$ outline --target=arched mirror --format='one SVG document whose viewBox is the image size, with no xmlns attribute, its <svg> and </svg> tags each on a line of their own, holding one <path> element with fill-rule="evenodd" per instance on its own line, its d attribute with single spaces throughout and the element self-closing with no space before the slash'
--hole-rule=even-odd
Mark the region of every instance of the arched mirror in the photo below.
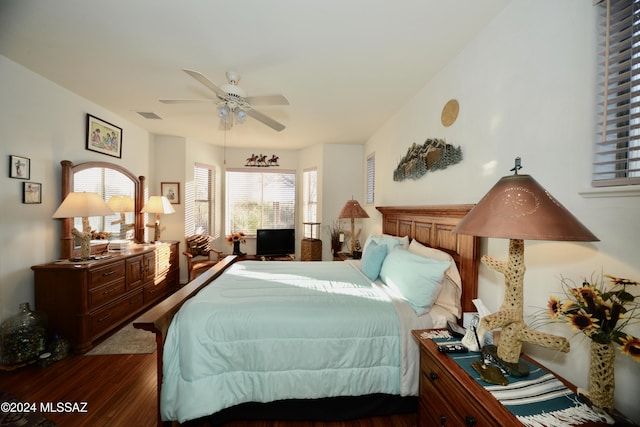
<svg viewBox="0 0 640 427">
<path fill-rule="evenodd" d="M 70 192 L 94 192 L 103 196 L 107 203 L 115 196 L 124 196 L 133 200 L 133 208 L 112 208 L 115 212 L 113 216 L 89 218 L 92 230 L 96 232 L 96 238 L 127 238 L 140 243 L 144 240 L 144 219 L 141 213 L 144 201 L 143 190 L 145 180 L 144 176 L 137 177 L 126 169 L 118 165 L 106 162 L 88 162 L 75 165 L 67 160 L 61 161 L 62 169 L 62 201 Z M 62 219 L 61 258 L 71 258 L 78 250 L 71 232 L 72 227 L 82 229 L 80 218 Z M 74 221 L 78 222 L 74 226 Z"/>
</svg>

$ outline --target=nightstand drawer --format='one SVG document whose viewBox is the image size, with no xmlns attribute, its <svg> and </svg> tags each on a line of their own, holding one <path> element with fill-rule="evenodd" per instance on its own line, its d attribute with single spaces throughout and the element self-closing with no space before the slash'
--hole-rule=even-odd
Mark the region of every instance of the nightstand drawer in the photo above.
<svg viewBox="0 0 640 427">
<path fill-rule="evenodd" d="M 446 426 L 452 425 L 471 426 L 493 425 L 495 419 L 478 403 L 478 396 L 474 396 L 470 391 L 460 385 L 439 360 L 439 355 L 434 355 L 421 348 L 420 389 L 420 396 L 424 396 L 430 412 L 436 412 L 429 415 L 440 425 L 441 414 L 447 419 Z"/>
</svg>

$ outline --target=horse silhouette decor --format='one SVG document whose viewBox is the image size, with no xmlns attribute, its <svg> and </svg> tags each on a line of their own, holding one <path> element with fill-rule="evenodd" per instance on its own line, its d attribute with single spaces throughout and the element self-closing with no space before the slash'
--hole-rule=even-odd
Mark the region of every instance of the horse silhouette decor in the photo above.
<svg viewBox="0 0 640 427">
<path fill-rule="evenodd" d="M 260 154 L 258 155 L 252 153 L 251 157 L 247 158 L 245 166 L 248 167 L 266 167 L 279 166 L 278 161 L 279 157 L 274 154 L 269 159 L 267 155 Z"/>
</svg>

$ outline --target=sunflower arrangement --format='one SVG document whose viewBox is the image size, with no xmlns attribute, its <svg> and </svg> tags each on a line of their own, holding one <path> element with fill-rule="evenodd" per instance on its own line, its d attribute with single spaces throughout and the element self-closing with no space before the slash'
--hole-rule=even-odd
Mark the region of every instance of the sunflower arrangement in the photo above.
<svg viewBox="0 0 640 427">
<path fill-rule="evenodd" d="M 631 356 L 633 360 L 640 363 L 640 339 L 624 332 L 623 329 L 631 323 L 640 320 L 640 305 L 635 299 L 640 297 L 627 291 L 628 287 L 640 287 L 640 282 L 605 275 L 609 280 L 609 284 L 599 283 L 591 283 L 585 279 L 581 287 L 575 286 L 575 282 L 563 277 L 561 281 L 567 298 L 563 300 L 553 296 L 549 299 L 547 309 L 549 317 L 552 321 L 568 323 L 576 333 L 583 333 L 592 340 L 601 344 L 618 343 L 623 353 Z"/>
<path fill-rule="evenodd" d="M 245 233 L 241 232 L 236 232 L 226 236 L 226 242 L 231 245 L 235 243 L 235 242 L 246 243 Z"/>
</svg>

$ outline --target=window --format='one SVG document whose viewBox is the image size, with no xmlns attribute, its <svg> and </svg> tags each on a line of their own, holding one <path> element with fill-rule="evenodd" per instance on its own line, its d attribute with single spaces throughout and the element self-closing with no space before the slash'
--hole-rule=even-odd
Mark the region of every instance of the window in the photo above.
<svg viewBox="0 0 640 427">
<path fill-rule="evenodd" d="M 214 237 L 218 237 L 214 227 L 215 199 L 215 167 L 208 165 L 195 163 L 194 167 L 193 210 L 186 212 L 185 231 L 185 235 L 202 234 L 210 235 Z"/>
<path fill-rule="evenodd" d="M 295 228 L 295 206 L 296 178 L 295 171 L 267 171 L 228 169 L 226 173 L 226 206 L 225 235 L 234 232 L 243 232 L 248 236 L 256 236 L 256 229 L 267 228 Z"/>
<path fill-rule="evenodd" d="M 640 0 L 602 0 L 599 5 L 599 20 L 601 53 L 599 59 L 599 70 L 602 77 L 599 83 L 601 99 L 599 105 L 598 135 L 595 150 L 592 186 L 597 187 L 640 184 L 640 13 Z"/>
<path fill-rule="evenodd" d="M 317 221 L 317 206 L 318 202 L 317 197 L 317 168 L 311 168 L 303 171 L 303 222 L 312 223 Z M 305 226 L 304 234 L 304 238 L 311 238 L 311 229 L 307 230 Z M 313 238 L 318 238 L 314 234 Z"/>
<path fill-rule="evenodd" d="M 374 204 L 375 188 L 375 153 L 371 153 L 367 158 L 367 173 L 366 204 Z"/>
</svg>

